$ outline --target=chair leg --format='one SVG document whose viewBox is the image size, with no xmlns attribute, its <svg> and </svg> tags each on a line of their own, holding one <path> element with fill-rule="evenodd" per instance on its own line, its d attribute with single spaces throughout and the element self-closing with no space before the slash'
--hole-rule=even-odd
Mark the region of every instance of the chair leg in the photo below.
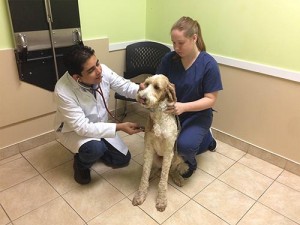
<svg viewBox="0 0 300 225">
<path fill-rule="evenodd" d="M 124 119 L 127 115 L 127 101 L 125 101 L 124 110 L 122 114 L 121 113 L 120 118 L 119 120 L 121 121 L 125 120 Z M 117 105 L 117 101 L 119 100 L 115 99 L 115 109 L 114 116 L 117 120 L 118 118 L 118 117 L 117 110 L 118 112 Z"/>
<path fill-rule="evenodd" d="M 115 107 L 114 116 L 117 120 L 117 99 L 115 99 Z"/>
<path fill-rule="evenodd" d="M 127 101 L 125 101 L 124 109 L 123 114 L 122 121 L 127 115 Z"/>
</svg>

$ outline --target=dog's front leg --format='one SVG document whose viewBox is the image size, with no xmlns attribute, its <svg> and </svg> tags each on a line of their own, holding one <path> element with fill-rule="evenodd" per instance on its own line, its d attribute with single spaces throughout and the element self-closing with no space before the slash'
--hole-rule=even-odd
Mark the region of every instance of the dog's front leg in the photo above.
<svg viewBox="0 0 300 225">
<path fill-rule="evenodd" d="M 172 159 L 174 154 L 172 148 L 170 151 L 166 151 L 166 152 L 163 157 L 163 162 L 162 166 L 161 177 L 158 187 L 158 195 L 156 201 L 156 206 L 157 210 L 161 212 L 164 211 L 167 205 L 167 190 L 169 170 L 170 170 Z"/>
<path fill-rule="evenodd" d="M 139 188 L 132 201 L 132 203 L 134 206 L 141 205 L 145 200 L 147 195 L 149 184 L 149 179 L 152 165 L 154 152 L 151 148 L 146 148 L 145 151 L 144 156 L 144 160 L 142 177 L 140 183 Z"/>
</svg>

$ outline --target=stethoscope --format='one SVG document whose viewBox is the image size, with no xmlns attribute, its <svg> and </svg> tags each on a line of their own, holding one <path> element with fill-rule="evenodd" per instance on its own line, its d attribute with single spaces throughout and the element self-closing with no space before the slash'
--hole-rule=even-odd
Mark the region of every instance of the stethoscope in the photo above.
<svg viewBox="0 0 300 225">
<path fill-rule="evenodd" d="M 78 85 L 82 88 L 86 90 L 91 91 L 98 92 L 100 95 L 102 99 L 106 110 L 109 115 L 117 122 L 121 122 L 121 121 L 114 117 L 109 110 L 104 97 L 103 92 L 99 83 L 96 88 L 90 87 L 88 87 L 82 84 L 79 80 L 81 78 L 77 78 L 77 80 L 76 80 Z M 103 77 L 102 75 L 101 77 Z"/>
</svg>

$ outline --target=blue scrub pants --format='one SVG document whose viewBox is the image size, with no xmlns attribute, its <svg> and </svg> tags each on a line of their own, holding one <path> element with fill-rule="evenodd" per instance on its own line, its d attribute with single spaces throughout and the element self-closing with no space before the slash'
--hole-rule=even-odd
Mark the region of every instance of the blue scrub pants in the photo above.
<svg viewBox="0 0 300 225">
<path fill-rule="evenodd" d="M 201 125 L 195 121 L 191 119 L 186 119 L 181 125 L 181 130 L 179 135 L 177 139 L 177 150 L 179 155 L 183 157 L 184 161 L 188 163 L 191 170 L 196 170 L 197 166 L 196 155 L 200 154 L 208 150 L 208 148 L 212 142 L 213 140 L 209 127 L 201 127 Z"/>
<path fill-rule="evenodd" d="M 117 150 L 105 140 L 101 138 L 101 141 L 94 140 L 87 142 L 81 146 L 80 147 L 78 153 L 78 163 L 80 168 L 90 168 L 93 164 L 99 160 L 102 160 L 106 165 L 117 168 L 118 167 L 122 167 L 128 165 L 129 162 L 131 158 L 131 154 L 130 154 L 129 150 L 126 156 Z"/>
</svg>

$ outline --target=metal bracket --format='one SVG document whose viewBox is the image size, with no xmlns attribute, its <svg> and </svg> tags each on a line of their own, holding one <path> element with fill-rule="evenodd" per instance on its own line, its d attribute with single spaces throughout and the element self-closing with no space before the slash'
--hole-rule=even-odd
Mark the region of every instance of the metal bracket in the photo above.
<svg viewBox="0 0 300 225">
<path fill-rule="evenodd" d="M 80 29 L 76 29 L 72 32 L 73 36 L 73 40 L 74 44 L 78 44 L 82 43 L 82 39 L 81 34 L 79 30 Z"/>
</svg>

